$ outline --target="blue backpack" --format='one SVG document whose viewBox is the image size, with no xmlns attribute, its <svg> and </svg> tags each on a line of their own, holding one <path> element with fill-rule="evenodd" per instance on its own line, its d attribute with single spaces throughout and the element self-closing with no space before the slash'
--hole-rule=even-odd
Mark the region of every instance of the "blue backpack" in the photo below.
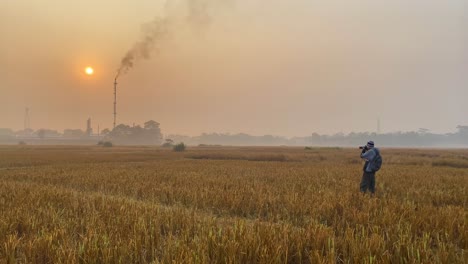
<svg viewBox="0 0 468 264">
<path fill-rule="evenodd" d="M 370 167 L 372 171 L 376 172 L 380 170 L 383 161 L 379 150 L 375 148 L 374 150 L 376 153 L 376 155 L 374 159 L 373 159 Z"/>
</svg>

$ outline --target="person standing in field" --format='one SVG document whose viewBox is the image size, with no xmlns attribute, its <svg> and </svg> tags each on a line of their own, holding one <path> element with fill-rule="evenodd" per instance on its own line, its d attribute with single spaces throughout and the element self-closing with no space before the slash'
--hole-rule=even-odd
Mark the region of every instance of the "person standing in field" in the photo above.
<svg viewBox="0 0 468 264">
<path fill-rule="evenodd" d="M 366 193 L 368 189 L 372 195 L 375 193 L 375 174 L 380 168 L 382 164 L 382 160 L 379 149 L 375 147 L 373 141 L 369 141 L 365 146 L 359 148 L 362 149 L 361 158 L 365 160 L 365 163 L 363 169 L 363 174 L 362 179 L 360 185 L 360 190 L 362 193 Z"/>
</svg>

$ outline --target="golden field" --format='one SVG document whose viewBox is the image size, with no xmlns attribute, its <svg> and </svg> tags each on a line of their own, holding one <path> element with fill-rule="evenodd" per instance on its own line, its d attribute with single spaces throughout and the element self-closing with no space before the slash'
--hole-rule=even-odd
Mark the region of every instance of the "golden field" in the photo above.
<svg viewBox="0 0 468 264">
<path fill-rule="evenodd" d="M 359 149 L 263 147 L 193 147 L 179 154 L 169 149 L 142 147 L 117 147 L 111 148 L 89 147 L 0 146 L 0 263 L 463 263 L 468 262 L 467 190 L 468 186 L 468 150 L 439 150 L 381 149 L 384 164 L 377 176 L 376 197 L 359 194 L 362 166 Z"/>
</svg>

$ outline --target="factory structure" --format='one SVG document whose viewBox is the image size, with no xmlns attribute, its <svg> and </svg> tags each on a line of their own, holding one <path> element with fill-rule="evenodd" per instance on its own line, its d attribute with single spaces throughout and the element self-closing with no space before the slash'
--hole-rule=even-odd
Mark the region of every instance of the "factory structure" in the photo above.
<svg viewBox="0 0 468 264">
<path fill-rule="evenodd" d="M 61 133 L 55 130 L 42 128 L 35 130 L 31 129 L 30 109 L 26 107 L 24 117 L 24 125 L 23 130 L 18 131 L 8 130 L 3 131 L 2 135 L 2 142 L 7 143 L 24 142 L 34 144 L 69 144 L 97 142 L 106 136 L 102 135 L 98 124 L 97 129 L 95 133 L 95 131 L 92 126 L 92 121 L 90 117 L 86 121 L 85 130 L 81 129 L 66 129 Z"/>
</svg>

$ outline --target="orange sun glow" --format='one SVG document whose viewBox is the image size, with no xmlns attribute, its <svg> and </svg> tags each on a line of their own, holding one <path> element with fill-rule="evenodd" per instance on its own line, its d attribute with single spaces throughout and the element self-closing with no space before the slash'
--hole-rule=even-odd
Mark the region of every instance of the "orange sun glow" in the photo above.
<svg viewBox="0 0 468 264">
<path fill-rule="evenodd" d="M 88 75 L 92 75 L 94 73 L 94 69 L 91 67 L 86 67 L 85 69 L 85 73 Z"/>
</svg>

